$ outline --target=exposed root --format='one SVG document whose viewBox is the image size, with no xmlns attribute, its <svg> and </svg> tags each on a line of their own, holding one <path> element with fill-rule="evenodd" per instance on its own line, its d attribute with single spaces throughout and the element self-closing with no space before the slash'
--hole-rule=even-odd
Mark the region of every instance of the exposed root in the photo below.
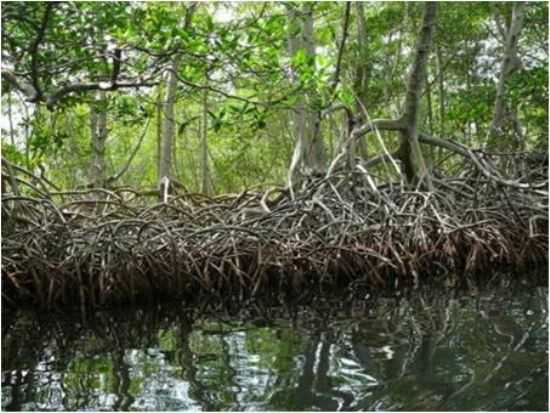
<svg viewBox="0 0 550 413">
<path fill-rule="evenodd" d="M 399 185 L 374 186 L 365 174 L 358 172 L 335 172 L 329 177 L 311 181 L 291 199 L 284 191 L 270 190 L 268 194 L 248 192 L 212 198 L 203 195 L 187 194 L 170 197 L 167 202 L 153 203 L 147 198 L 129 190 L 102 191 L 94 194 L 66 193 L 40 198 L 13 194 L 2 197 L 2 293 L 6 304 L 30 300 L 44 307 L 73 303 L 85 309 L 110 303 L 169 296 L 184 298 L 201 294 L 221 300 L 279 293 L 298 295 L 307 290 L 354 284 L 375 288 L 391 288 L 413 284 L 449 273 L 457 274 L 489 272 L 497 266 L 527 267 L 547 263 L 548 245 L 547 193 L 540 190 L 532 191 L 502 185 L 479 174 L 471 174 L 458 180 L 440 180 L 436 192 L 403 191 Z"/>
</svg>

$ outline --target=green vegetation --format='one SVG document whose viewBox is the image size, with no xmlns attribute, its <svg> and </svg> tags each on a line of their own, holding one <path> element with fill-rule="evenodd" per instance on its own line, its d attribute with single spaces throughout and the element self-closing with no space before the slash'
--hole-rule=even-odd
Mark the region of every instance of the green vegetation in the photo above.
<svg viewBox="0 0 550 413">
<path fill-rule="evenodd" d="M 502 151 L 547 151 L 548 87 L 547 53 L 548 25 L 548 3 L 446 3 L 434 17 L 425 65 L 420 73 L 417 105 L 407 112 L 406 94 L 412 91 L 408 79 L 423 18 L 424 3 L 145 3 L 105 2 L 59 3 L 39 2 L 10 2 L 2 5 L 2 108 L 2 142 L 4 158 L 36 175 L 46 177 L 56 188 L 65 190 L 90 186 L 157 188 L 163 163 L 163 173 L 191 192 L 233 193 L 255 186 L 285 185 L 295 145 L 303 140 L 294 173 L 324 172 L 351 133 L 350 122 L 358 126 L 366 122 L 364 107 L 371 119 L 414 116 L 417 131 L 472 147 Z M 421 144 L 428 170 L 442 166 L 447 170 L 457 162 L 446 150 Z M 382 152 L 381 142 L 370 134 L 355 141 L 351 149 L 361 162 Z M 391 153 L 399 148 L 399 132 L 378 124 L 385 145 Z M 518 31 L 515 43 L 508 41 L 513 30 Z M 504 81 L 501 96 L 497 93 L 501 76 Z M 343 106 L 354 116 L 347 119 Z M 501 109 L 494 109 L 498 95 Z M 103 131 L 96 132 L 103 118 Z M 496 132 L 489 140 L 491 126 Z"/>
<path fill-rule="evenodd" d="M 189 297 L 204 293 L 226 300 L 265 293 L 298 296 L 305 290 L 354 283 L 380 288 L 417 284 L 423 275 L 482 273 L 500 266 L 524 267 L 547 263 L 548 245 L 548 4 L 541 3 L 199 3 L 9 2 L 2 7 L 2 98 L 4 103 L 2 177 L 2 263 L 3 293 L 8 303 L 31 300 L 45 307 L 78 302 L 82 309 L 163 295 Z"/>
</svg>

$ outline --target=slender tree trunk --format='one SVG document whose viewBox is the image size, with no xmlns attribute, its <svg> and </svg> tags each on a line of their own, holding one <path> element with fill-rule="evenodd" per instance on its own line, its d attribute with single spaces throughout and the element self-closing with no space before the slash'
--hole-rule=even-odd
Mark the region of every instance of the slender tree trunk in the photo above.
<svg viewBox="0 0 550 413">
<path fill-rule="evenodd" d="M 159 166 L 159 174 L 160 180 L 159 185 L 161 185 L 165 179 L 172 180 L 172 149 L 174 138 L 175 125 L 174 112 L 175 99 L 177 88 L 177 76 L 176 78 L 177 64 L 175 60 L 171 62 L 170 68 L 166 74 L 166 90 L 165 99 L 163 103 L 163 114 L 160 157 Z"/>
<path fill-rule="evenodd" d="M 515 149 L 521 151 L 525 150 L 525 134 L 521 123 L 518 117 L 518 111 L 516 106 L 511 108 L 510 115 L 515 138 L 514 145 L 515 143 Z"/>
<path fill-rule="evenodd" d="M 444 79 L 444 75 L 442 61 L 441 47 L 438 44 L 436 47 L 436 60 L 438 75 L 439 102 L 439 111 L 440 133 L 444 137 L 446 132 L 445 121 L 445 96 Z"/>
<path fill-rule="evenodd" d="M 307 94 L 308 104 L 306 108 L 306 119 L 305 140 L 306 143 L 304 157 L 304 173 L 307 175 L 324 173 L 326 165 L 326 156 L 324 144 L 320 128 L 320 118 L 318 115 L 320 105 L 319 98 L 314 90 L 310 90 Z M 311 59 L 313 67 L 315 67 L 315 56 L 314 21 L 313 14 L 314 2 L 309 3 L 304 3 L 303 40 L 303 44 L 309 59 Z"/>
<path fill-rule="evenodd" d="M 30 120 L 31 122 L 30 116 L 29 109 L 25 101 L 22 102 L 25 114 L 25 118 L 26 122 L 24 122 L 25 144 L 25 165 L 27 169 L 30 169 L 30 133 L 31 135 L 30 126 Z M 39 107 L 35 108 L 38 112 Z"/>
<path fill-rule="evenodd" d="M 319 128 L 319 121 L 315 107 L 317 96 L 310 90 L 305 89 L 305 97 L 300 98 L 295 105 L 294 109 L 293 120 L 295 140 L 295 147 L 288 173 L 288 186 L 292 189 L 294 179 L 297 175 L 299 181 L 303 175 L 324 172 L 326 160 L 325 150 L 321 134 L 316 132 Z M 313 3 L 307 3 L 296 5 L 289 3 L 288 10 L 289 32 L 288 45 L 291 58 L 302 48 L 305 52 L 308 60 L 314 66 L 315 52 L 315 45 L 313 35 Z M 292 82 L 298 84 L 299 73 L 293 67 Z"/>
<path fill-rule="evenodd" d="M 107 115 L 105 93 L 103 92 L 98 92 L 96 101 L 94 103 L 90 108 L 91 149 L 92 155 L 89 180 L 92 185 L 101 187 L 105 186 L 106 177 L 105 154 L 105 142 L 107 138 Z"/>
<path fill-rule="evenodd" d="M 293 124 L 295 144 L 294 150 L 288 174 L 288 185 L 292 191 L 293 181 L 296 175 L 299 177 L 303 156 L 306 124 L 305 104 L 302 96 L 298 98 L 293 111 Z M 289 4 L 288 11 L 288 20 L 289 32 L 288 43 L 289 53 L 291 60 L 302 47 L 301 34 L 303 30 L 299 17 L 299 11 L 294 4 Z M 291 77 L 291 81 L 296 84 L 300 81 L 298 79 L 299 73 L 293 68 L 291 68 L 292 72 Z"/>
<path fill-rule="evenodd" d="M 179 180 L 180 174 L 180 170 L 178 162 L 178 154 L 177 150 L 178 144 L 178 138 L 177 140 L 178 135 L 176 129 L 176 122 L 174 122 L 174 129 L 172 145 L 172 175 L 175 180 Z M 177 108 L 175 108 L 174 115 L 174 119 L 178 118 Z"/>
<path fill-rule="evenodd" d="M 430 132 L 430 136 L 434 134 L 434 128 L 432 96 L 432 91 L 431 84 L 427 69 L 426 74 L 426 95 L 428 115 L 428 127 Z M 430 158 L 428 161 L 433 165 L 436 156 L 434 147 L 430 146 Z"/>
<path fill-rule="evenodd" d="M 192 183 L 194 189 L 198 192 L 200 191 L 200 163 L 200 148 L 198 152 L 193 151 L 189 151 L 189 157 L 188 161 L 191 167 Z M 196 132 L 197 142 L 199 142 L 199 147 L 202 137 L 202 125 L 203 121 L 202 117 L 198 117 L 196 123 Z"/>
<path fill-rule="evenodd" d="M 367 105 L 368 81 L 370 66 L 368 52 L 368 43 L 366 27 L 366 22 L 364 14 L 364 7 L 362 2 L 355 2 L 357 22 L 357 47 L 359 51 L 357 56 L 356 69 L 354 83 L 354 89 L 357 99 L 356 112 L 359 114 L 361 122 L 367 121 L 364 119 L 362 107 Z"/>
<path fill-rule="evenodd" d="M 162 102 L 163 98 L 163 92 L 162 81 L 158 87 L 158 92 L 157 96 L 156 109 L 156 161 L 157 181 L 161 182 L 160 181 L 161 176 L 160 173 L 161 147 L 162 137 L 162 110 L 163 106 Z"/>
<path fill-rule="evenodd" d="M 433 129 L 433 112 L 432 97 L 432 93 L 431 84 L 429 80 L 428 72 L 427 70 L 426 77 L 426 100 L 428 112 L 428 125 L 430 132 L 432 136 L 434 132 Z"/>
<path fill-rule="evenodd" d="M 175 134 L 175 104 L 176 100 L 178 63 L 175 57 L 170 63 L 170 67 L 167 71 L 165 98 L 162 107 L 163 117 L 160 149 L 159 172 L 159 188 L 163 191 L 169 192 L 169 188 L 164 189 L 163 185 L 167 182 L 171 182 L 173 177 L 172 174 L 172 157 Z M 194 12 L 197 4 L 192 2 L 187 7 L 187 11 L 183 28 L 187 30 L 191 23 Z"/>
<path fill-rule="evenodd" d="M 471 96 L 471 78 L 470 69 L 466 69 L 466 90 L 467 96 Z M 471 120 L 469 118 L 467 124 L 465 134 L 466 132 L 467 142 L 469 143 L 471 142 L 473 133 L 471 124 L 472 124 Z M 433 135 L 433 132 L 430 133 Z"/>
<path fill-rule="evenodd" d="M 426 185 L 429 190 L 433 189 L 430 176 L 418 140 L 417 129 L 419 102 L 426 77 L 426 70 L 435 22 L 437 6 L 436 2 L 426 2 L 422 26 L 417 41 L 415 49 L 413 65 L 410 72 L 408 82 L 404 110 L 401 120 L 403 127 L 401 134 L 401 144 L 398 151 L 408 181 L 415 184 L 422 182 Z"/>
<path fill-rule="evenodd" d="M 520 62 L 517 56 L 517 47 L 519 36 L 523 26 L 523 19 L 525 3 L 513 3 L 512 16 L 510 25 L 506 34 L 506 39 L 503 58 L 496 90 L 496 96 L 492 120 L 489 132 L 488 147 L 494 147 L 497 143 L 498 138 L 502 136 L 504 123 L 506 115 L 506 83 L 512 73 L 520 66 Z"/>
<path fill-rule="evenodd" d="M 201 155 L 201 172 L 202 182 L 201 189 L 203 193 L 209 195 L 213 193 L 209 168 L 208 161 L 208 93 L 207 89 L 204 89 L 202 102 L 203 108 L 202 118 L 201 137 L 200 149 Z"/>
<path fill-rule="evenodd" d="M 10 141 L 11 145 L 15 146 L 15 133 L 13 125 L 12 110 L 12 92 L 10 89 L 8 92 L 8 113 L 9 127 L 9 131 Z"/>
<path fill-rule="evenodd" d="M 366 22 L 363 2 L 355 2 L 357 19 L 357 44 L 359 51 L 355 82 L 355 93 L 357 98 L 357 102 L 355 111 L 359 116 L 359 122 L 364 123 L 366 119 L 363 112 L 368 103 L 368 89 L 370 66 L 368 52 L 368 44 Z M 361 139 L 357 141 L 358 154 L 365 160 L 368 159 L 368 147 L 365 139 Z M 355 140 L 350 144 L 355 145 Z M 352 147 L 352 154 L 355 152 Z"/>
</svg>

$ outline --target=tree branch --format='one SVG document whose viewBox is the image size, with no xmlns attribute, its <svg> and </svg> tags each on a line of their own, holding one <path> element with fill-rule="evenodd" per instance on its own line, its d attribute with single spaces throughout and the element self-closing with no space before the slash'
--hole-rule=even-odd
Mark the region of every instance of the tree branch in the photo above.
<svg viewBox="0 0 550 413">
<path fill-rule="evenodd" d="M 205 85 L 194 83 L 183 78 L 175 71 L 176 78 L 182 83 L 195 89 L 200 90 L 207 90 L 225 97 L 229 99 L 232 99 L 248 103 L 253 105 L 258 106 L 270 107 L 281 102 L 282 102 L 290 96 L 298 92 L 302 89 L 302 86 L 298 86 L 291 90 L 290 93 L 279 98 L 271 101 L 258 101 L 235 95 L 228 93 L 207 84 Z M 171 69 L 166 69 L 169 71 L 174 71 Z"/>
<path fill-rule="evenodd" d="M 149 126 L 150 122 L 150 118 L 148 118 L 142 133 L 140 137 L 138 142 L 130 155 L 126 163 L 120 171 L 115 175 L 106 179 L 110 183 L 114 183 L 126 173 L 132 161 L 140 148 L 145 136 Z"/>
<path fill-rule="evenodd" d="M 342 60 L 346 42 L 348 35 L 348 29 L 350 17 L 351 2 L 347 1 L 346 4 L 345 14 L 343 26 L 343 32 L 341 41 L 339 47 L 335 74 L 330 86 L 329 92 L 329 96 L 332 96 L 339 82 L 341 67 Z"/>
<path fill-rule="evenodd" d="M 45 98 L 41 99 L 46 102 L 48 108 L 50 109 L 60 100 L 70 93 L 79 93 L 96 90 L 107 91 L 112 91 L 124 88 L 152 87 L 158 85 L 159 81 L 142 81 L 140 82 L 119 82 L 106 87 L 100 83 L 76 83 L 65 86 Z"/>
<path fill-rule="evenodd" d="M 358 128 L 353 131 L 353 135 L 357 138 L 363 136 L 368 133 L 376 129 L 381 130 L 397 131 L 401 131 L 406 127 L 401 119 L 393 120 L 395 119 L 376 119 L 365 124 Z"/>
<path fill-rule="evenodd" d="M 520 189 L 538 189 L 547 187 L 548 183 L 547 181 L 541 184 L 533 185 L 519 182 L 516 180 L 510 180 L 494 175 L 489 169 L 489 168 L 481 158 L 471 149 L 463 145 L 445 139 L 434 137 L 424 133 L 419 133 L 418 138 L 421 143 L 438 146 L 458 154 L 471 161 L 484 176 L 500 184 Z"/>
<path fill-rule="evenodd" d="M 70 84 L 59 89 L 48 95 L 41 92 L 37 99 L 36 92 L 31 84 L 23 83 L 12 71 L 6 70 L 2 70 L 1 74 L 3 79 L 7 81 L 18 90 L 22 92 L 29 102 L 36 103 L 41 102 L 45 102 L 48 108 L 51 109 L 62 99 L 67 95 L 71 93 L 79 93 L 97 90 L 106 91 L 111 91 L 126 88 L 152 87 L 158 85 L 159 81 L 146 80 L 134 82 L 119 82 L 105 86 L 101 82 L 97 83 L 78 83 Z"/>
<path fill-rule="evenodd" d="M 2 70 L 1 75 L 3 79 L 11 84 L 15 88 L 21 92 L 29 101 L 33 99 L 36 94 L 32 85 L 27 83 L 28 82 L 22 83 L 22 79 L 18 79 L 18 78 L 12 71 L 8 70 Z"/>
</svg>

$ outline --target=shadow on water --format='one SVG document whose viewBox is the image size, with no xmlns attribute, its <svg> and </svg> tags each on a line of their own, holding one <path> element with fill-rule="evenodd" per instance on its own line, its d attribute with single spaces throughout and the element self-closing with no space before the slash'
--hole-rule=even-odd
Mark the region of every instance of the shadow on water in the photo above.
<svg viewBox="0 0 550 413">
<path fill-rule="evenodd" d="M 368 297 L 361 300 L 321 299 L 307 306 L 250 306 L 227 312 L 200 310 L 177 305 L 99 312 L 85 322 L 68 314 L 42 315 L 27 311 L 2 314 L 2 409 L 11 410 L 283 410 L 548 410 L 548 340 L 547 287 L 525 286 L 504 282 L 497 286 L 462 291 L 425 288 L 391 297 Z"/>
</svg>

